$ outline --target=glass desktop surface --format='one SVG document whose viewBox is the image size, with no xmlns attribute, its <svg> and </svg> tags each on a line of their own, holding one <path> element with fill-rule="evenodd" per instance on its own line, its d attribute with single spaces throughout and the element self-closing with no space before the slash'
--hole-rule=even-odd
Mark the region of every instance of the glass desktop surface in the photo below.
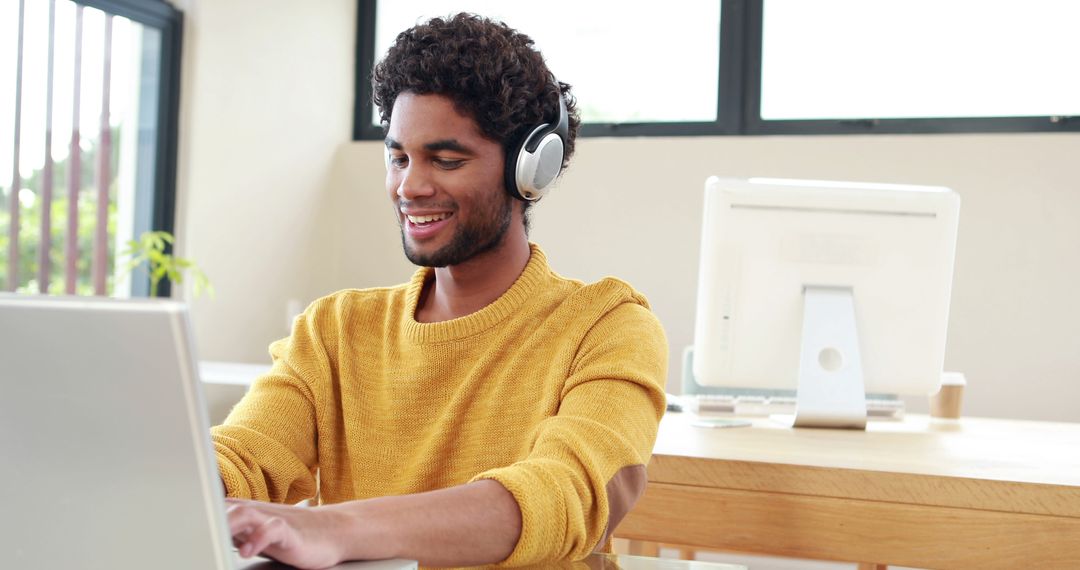
<svg viewBox="0 0 1080 570">
<path fill-rule="evenodd" d="M 748 570 L 746 566 L 733 564 L 660 558 L 645 556 L 623 555 L 595 553 L 584 560 L 553 565 L 550 564 L 536 567 L 581 570 L 725 570 Z"/>
<path fill-rule="evenodd" d="M 748 570 L 746 566 L 731 564 L 658 558 L 643 556 L 622 555 L 595 553 L 584 560 L 550 563 L 528 568 L 539 569 L 593 570 Z M 384 570 L 415 567 L 415 563 L 404 561 L 371 561 L 367 562 L 347 562 L 334 567 L 334 570 Z M 256 558 L 243 561 L 236 566 L 241 570 L 286 570 L 292 567 L 271 561 Z"/>
<path fill-rule="evenodd" d="M 650 556 L 639 556 L 608 554 L 594 554 L 584 560 L 587 568 L 598 570 L 736 570 L 748 570 L 745 566 L 740 565 L 724 564 L 720 562 L 706 562 L 699 560 L 678 560 L 670 558 L 654 558 Z"/>
<path fill-rule="evenodd" d="M 375 561 L 360 561 L 344 562 L 331 568 L 331 570 L 415 570 L 418 566 L 416 562 L 405 560 L 377 560 Z M 236 570 L 294 570 L 294 567 L 271 560 L 259 557 L 244 559 L 234 553 L 234 561 Z"/>
</svg>

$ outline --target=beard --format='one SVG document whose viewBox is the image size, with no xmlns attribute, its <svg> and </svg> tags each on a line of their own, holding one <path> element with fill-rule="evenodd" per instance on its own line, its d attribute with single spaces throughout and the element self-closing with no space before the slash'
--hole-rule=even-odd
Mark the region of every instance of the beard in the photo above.
<svg viewBox="0 0 1080 570">
<path fill-rule="evenodd" d="M 401 236 L 404 253 L 410 262 L 418 266 L 429 267 L 443 267 L 460 264 L 477 256 L 495 249 L 503 242 L 511 224 L 514 199 L 506 194 L 500 194 L 500 198 L 492 199 L 483 210 L 476 212 L 470 219 L 459 219 L 456 230 L 449 243 L 433 252 L 425 253 L 416 250 L 409 242 L 403 226 L 401 230 Z M 401 220 L 399 224 L 404 224 L 408 221 Z"/>
</svg>

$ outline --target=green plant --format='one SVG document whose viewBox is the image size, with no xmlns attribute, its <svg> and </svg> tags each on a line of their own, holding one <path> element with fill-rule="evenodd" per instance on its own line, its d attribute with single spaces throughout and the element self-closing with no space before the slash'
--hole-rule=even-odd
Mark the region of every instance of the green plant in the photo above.
<svg viewBox="0 0 1080 570">
<path fill-rule="evenodd" d="M 156 296 L 159 282 L 164 278 L 175 284 L 182 284 L 185 272 L 190 272 L 193 280 L 193 290 L 196 297 L 205 290 L 212 299 L 215 293 L 207 277 L 197 265 L 189 259 L 177 257 L 165 252 L 166 248 L 174 242 L 174 238 L 170 233 L 162 231 L 151 231 L 142 233 L 139 239 L 129 241 L 125 254 L 130 255 L 129 270 L 133 270 L 143 263 L 147 263 L 151 283 L 150 292 L 151 298 Z"/>
</svg>

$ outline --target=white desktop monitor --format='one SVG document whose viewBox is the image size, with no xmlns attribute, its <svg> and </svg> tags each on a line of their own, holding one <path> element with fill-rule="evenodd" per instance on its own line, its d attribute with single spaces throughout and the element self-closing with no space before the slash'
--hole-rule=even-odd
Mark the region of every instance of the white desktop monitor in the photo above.
<svg viewBox="0 0 1080 570">
<path fill-rule="evenodd" d="M 796 390 L 796 425 L 862 428 L 866 421 L 865 393 L 932 395 L 941 386 L 960 199 L 954 191 L 941 187 L 778 179 L 724 179 L 712 177 L 706 181 L 693 358 L 693 377 L 703 386 Z"/>
</svg>

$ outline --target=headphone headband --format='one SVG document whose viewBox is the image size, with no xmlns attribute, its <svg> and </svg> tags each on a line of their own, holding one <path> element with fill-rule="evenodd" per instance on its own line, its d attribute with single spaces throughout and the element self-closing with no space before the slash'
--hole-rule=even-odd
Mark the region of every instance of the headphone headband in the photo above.
<svg viewBox="0 0 1080 570">
<path fill-rule="evenodd" d="M 556 133 L 564 143 L 568 139 L 569 127 L 568 114 L 564 97 L 560 90 L 559 97 L 559 115 L 555 124 L 541 124 L 540 131 L 527 137 L 525 149 L 531 152 L 535 152 L 536 148 L 543 137 L 551 133 Z"/>
</svg>

